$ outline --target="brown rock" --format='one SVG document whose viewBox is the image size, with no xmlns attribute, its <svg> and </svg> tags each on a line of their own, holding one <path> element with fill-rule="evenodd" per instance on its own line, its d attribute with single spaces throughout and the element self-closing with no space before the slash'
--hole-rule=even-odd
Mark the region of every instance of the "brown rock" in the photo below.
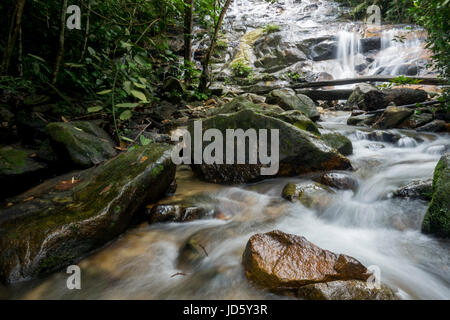
<svg viewBox="0 0 450 320">
<path fill-rule="evenodd" d="M 298 291 L 298 297 L 310 300 L 399 300 L 392 291 L 391 289 L 384 285 L 380 285 L 378 288 L 372 284 L 361 281 L 349 280 L 351 281 L 335 281 L 324 283 L 313 284 L 301 287 Z"/>
<path fill-rule="evenodd" d="M 246 248 L 243 255 L 243 262 L 247 277 L 251 280 L 262 286 L 273 289 L 282 288 L 295 288 L 311 284 L 325 282 L 340 280 L 367 280 L 370 274 L 364 265 L 355 259 L 346 255 L 338 254 L 322 249 L 308 241 L 303 237 L 287 234 L 280 231 L 273 231 L 265 234 L 257 234 L 252 236 L 247 244 Z"/>
</svg>

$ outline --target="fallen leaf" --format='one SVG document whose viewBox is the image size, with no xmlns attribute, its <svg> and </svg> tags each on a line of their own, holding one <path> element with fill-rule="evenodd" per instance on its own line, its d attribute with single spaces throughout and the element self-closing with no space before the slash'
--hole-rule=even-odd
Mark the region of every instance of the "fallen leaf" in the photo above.
<svg viewBox="0 0 450 320">
<path fill-rule="evenodd" d="M 105 188 L 101 191 L 99 195 L 101 195 L 107 192 L 112 188 L 112 184 L 111 184 Z"/>
<path fill-rule="evenodd" d="M 70 122 L 63 116 L 61 116 L 62 121 L 65 122 Z"/>
<path fill-rule="evenodd" d="M 140 163 L 142 163 L 148 160 L 148 157 L 145 156 L 141 158 Z"/>
<path fill-rule="evenodd" d="M 34 196 L 32 196 L 30 197 L 25 199 L 22 201 L 26 202 L 30 201 L 34 199 Z"/>
<path fill-rule="evenodd" d="M 82 180 L 75 180 L 73 177 L 71 180 L 63 181 L 59 182 L 56 186 L 55 189 L 59 191 L 65 191 L 70 189 L 81 181 Z"/>
<path fill-rule="evenodd" d="M 10 207 L 14 205 L 14 203 L 11 203 L 11 202 L 7 204 L 7 207 Z"/>
</svg>

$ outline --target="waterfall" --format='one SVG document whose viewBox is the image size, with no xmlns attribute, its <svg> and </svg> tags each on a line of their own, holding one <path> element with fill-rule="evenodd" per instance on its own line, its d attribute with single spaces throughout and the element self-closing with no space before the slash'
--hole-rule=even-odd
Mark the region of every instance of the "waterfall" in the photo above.
<svg viewBox="0 0 450 320">
<path fill-rule="evenodd" d="M 341 71 L 340 78 L 348 78 L 356 76 L 356 55 L 360 53 L 360 37 L 358 33 L 354 32 L 345 31 L 341 31 L 338 36 L 338 47 L 337 58 L 341 67 Z"/>
</svg>

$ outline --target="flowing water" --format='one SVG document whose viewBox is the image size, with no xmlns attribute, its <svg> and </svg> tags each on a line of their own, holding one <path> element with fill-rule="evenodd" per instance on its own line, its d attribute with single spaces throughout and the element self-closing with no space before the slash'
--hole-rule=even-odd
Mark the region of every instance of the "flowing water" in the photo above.
<svg viewBox="0 0 450 320">
<path fill-rule="evenodd" d="M 246 280 L 241 263 L 242 252 L 251 235 L 276 229 L 306 237 L 310 241 L 328 250 L 353 256 L 367 266 L 377 266 L 381 272 L 381 281 L 390 286 L 404 299 L 450 299 L 450 243 L 422 234 L 419 229 L 427 207 L 426 201 L 392 198 L 389 193 L 413 180 L 430 178 L 441 155 L 450 149 L 449 135 L 419 134 L 406 131 L 392 131 L 402 137 L 396 144 L 368 140 L 367 129 L 345 126 L 349 113 L 328 114 L 322 123 L 324 130 L 340 131 L 352 140 L 355 154 L 350 158 L 356 170 L 353 174 L 360 184 L 357 191 L 339 191 L 320 201 L 324 204 L 318 209 L 308 209 L 299 203 L 290 203 L 280 198 L 281 190 L 287 182 L 309 181 L 308 177 L 270 180 L 248 186 L 228 187 L 199 182 L 188 168 L 179 167 L 177 178 L 179 186 L 175 199 L 194 199 L 199 206 L 212 202 L 229 220 L 202 220 L 186 223 L 175 223 L 152 225 L 144 224 L 129 231 L 105 248 L 81 262 L 82 276 L 82 290 L 66 290 L 66 273 L 58 273 L 45 280 L 19 286 L 13 290 L 13 297 L 27 299 L 91 298 L 112 299 L 247 299 L 284 298 L 255 288 Z M 186 262 L 180 265 L 178 258 L 184 243 L 191 237 L 204 248 L 200 261 Z"/>
<path fill-rule="evenodd" d="M 390 286 L 404 299 L 450 299 L 450 242 L 421 234 L 420 228 L 427 206 L 426 201 L 392 198 L 391 192 L 413 180 L 430 178 L 441 155 L 450 150 L 450 135 L 420 134 L 410 131 L 390 130 L 402 137 L 395 143 L 368 140 L 371 129 L 351 127 L 345 125 L 349 112 L 325 113 L 321 129 L 341 132 L 353 141 L 354 152 L 350 159 L 356 170 L 352 173 L 359 183 L 357 191 L 339 191 L 321 199 L 321 206 L 311 210 L 298 203 L 290 203 L 279 197 L 286 182 L 307 182 L 311 178 L 303 177 L 269 180 L 251 185 L 231 187 L 209 184 L 197 180 L 188 168 L 180 167 L 177 174 L 178 188 L 175 199 L 186 199 L 199 205 L 213 203 L 226 219 L 150 225 L 144 224 L 130 230 L 104 248 L 81 261 L 82 277 L 82 290 L 66 290 L 67 273 L 61 272 L 44 279 L 15 286 L 9 291 L 10 297 L 25 299 L 229 299 L 288 299 L 256 288 L 247 281 L 241 264 L 243 250 L 251 235 L 276 229 L 303 236 L 320 247 L 355 257 L 367 266 L 377 266 L 381 272 L 381 281 Z M 354 68 L 361 63 L 362 57 L 359 39 L 371 34 L 358 23 L 339 22 L 339 7 L 330 1 L 286 0 L 281 4 L 270 4 L 262 0 L 236 0 L 231 7 L 226 26 L 231 34 L 244 25 L 247 29 L 264 26 L 269 23 L 278 23 L 293 41 L 330 35 L 336 36 L 338 43 L 337 59 L 309 64 L 312 71 L 330 73 L 335 79 L 372 74 L 400 74 L 400 65 L 417 63 L 427 55 L 419 32 L 413 33 L 403 42 L 394 41 L 395 37 L 405 31 L 405 26 L 397 26 L 375 31 L 382 40 L 382 50 L 372 57 L 372 62 L 361 75 Z M 183 246 L 191 238 L 203 248 L 199 259 L 193 261 L 179 260 Z"/>
</svg>

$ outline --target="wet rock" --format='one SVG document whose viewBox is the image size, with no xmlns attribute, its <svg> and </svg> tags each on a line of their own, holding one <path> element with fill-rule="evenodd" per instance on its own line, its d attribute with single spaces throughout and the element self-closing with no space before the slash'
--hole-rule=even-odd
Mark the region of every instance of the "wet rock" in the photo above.
<svg viewBox="0 0 450 320">
<path fill-rule="evenodd" d="M 431 179 L 427 180 L 417 180 L 410 183 L 404 186 L 393 192 L 393 197 L 403 198 L 407 198 L 420 199 L 430 201 L 432 193 L 432 180 Z"/>
<path fill-rule="evenodd" d="M 378 288 L 373 284 L 362 281 L 354 280 L 350 280 L 348 281 L 334 281 L 323 283 L 319 283 L 303 286 L 298 289 L 298 297 L 310 300 L 399 300 L 388 286 L 382 285 Z"/>
<path fill-rule="evenodd" d="M 450 238 L 450 159 L 450 154 L 442 156 L 435 169 L 433 178 L 432 189 L 432 199 L 424 219 L 422 227 L 422 231 L 425 233 L 433 234 L 439 237 Z"/>
<path fill-rule="evenodd" d="M 333 192 L 332 190 L 325 186 L 318 183 L 311 183 L 307 184 L 301 183 L 297 184 L 293 183 L 288 183 L 284 188 L 282 192 L 282 196 L 283 198 L 292 202 L 300 201 L 305 207 L 312 208 L 322 208 L 327 205 L 329 200 L 327 196 Z"/>
<path fill-rule="evenodd" d="M 250 129 L 258 131 L 260 129 L 279 129 L 279 167 L 278 176 L 291 176 L 303 173 L 325 170 L 346 170 L 351 168 L 350 161 L 313 134 L 298 128 L 281 120 L 248 109 L 234 113 L 217 115 L 202 121 L 203 132 L 211 128 L 220 130 L 225 138 L 227 129 L 239 128 L 245 131 Z M 261 175 L 262 164 L 248 164 L 249 154 L 248 147 L 246 147 L 245 154 L 246 164 L 211 164 L 193 165 L 194 171 L 204 180 L 216 183 L 242 183 L 261 180 L 272 176 L 265 176 Z M 190 123 L 189 130 L 194 137 L 194 125 Z M 234 163 L 237 163 L 237 151 L 235 145 L 234 158 Z M 223 154 L 226 155 L 225 144 Z M 210 143 L 205 143 L 205 147 Z"/>
<path fill-rule="evenodd" d="M 151 144 L 122 154 L 114 159 L 96 167 L 54 178 L 15 198 L 8 200 L 6 207 L 0 212 L 0 282 L 12 282 L 25 279 L 30 279 L 59 269 L 71 264 L 91 251 L 98 248 L 122 233 L 133 220 L 140 220 L 144 218 L 138 209 L 144 205 L 159 200 L 166 192 L 175 176 L 175 166 L 171 159 L 171 146 L 163 144 Z"/>
<path fill-rule="evenodd" d="M 373 50 L 377 51 L 381 49 L 381 38 L 377 37 L 368 37 L 370 38 L 366 38 L 360 39 L 360 46 L 362 53 L 366 53 Z"/>
<path fill-rule="evenodd" d="M 283 109 L 287 111 L 290 110 L 298 110 L 302 112 L 312 120 L 316 121 L 320 119 L 320 115 L 314 102 L 308 97 L 304 95 L 298 94 L 296 95 L 294 91 L 289 89 L 280 89 L 270 92 L 266 99 L 266 103 L 280 106 Z"/>
<path fill-rule="evenodd" d="M 325 142 L 325 143 L 339 151 L 339 152 L 345 156 L 351 155 L 353 152 L 353 147 L 352 143 L 348 138 L 341 134 L 337 133 L 329 133 L 327 134 L 323 134 L 322 137 Z"/>
<path fill-rule="evenodd" d="M 385 142 L 390 143 L 396 143 L 403 137 L 400 135 L 392 132 L 384 131 L 374 131 L 368 134 L 367 134 L 366 138 L 371 141 Z"/>
<path fill-rule="evenodd" d="M 3 147 L 0 147 L 0 199 L 6 198 L 15 195 L 28 189 L 37 183 L 48 175 L 48 167 L 46 163 L 40 162 L 34 159 L 36 155 L 36 151 L 23 148 L 19 146 L 7 146 Z"/>
<path fill-rule="evenodd" d="M 172 92 L 176 93 L 180 95 L 184 94 L 185 90 L 185 88 L 181 81 L 174 77 L 169 77 L 164 80 L 164 82 L 162 88 L 163 91 L 168 93 Z"/>
<path fill-rule="evenodd" d="M 356 87 L 351 95 L 347 101 L 347 106 L 353 109 L 358 109 L 366 111 L 371 111 L 385 108 L 388 104 L 388 103 L 382 91 L 375 87 L 371 85 L 367 84 L 361 84 Z"/>
<path fill-rule="evenodd" d="M 426 91 L 418 89 L 404 88 L 395 88 L 393 89 L 387 89 L 383 90 L 384 95 L 386 100 L 388 104 L 394 102 L 398 106 L 413 104 L 422 102 L 426 101 L 428 96 Z"/>
<path fill-rule="evenodd" d="M 406 119 L 413 115 L 414 111 L 411 109 L 403 107 L 389 106 L 375 123 L 372 127 L 379 129 L 388 129 L 395 128 Z"/>
<path fill-rule="evenodd" d="M 424 132 L 443 132 L 447 131 L 447 129 L 446 122 L 442 120 L 435 120 L 433 121 L 420 127 L 416 128 L 417 131 Z"/>
<path fill-rule="evenodd" d="M 411 116 L 398 125 L 399 129 L 400 128 L 414 129 L 425 125 L 433 120 L 433 115 L 430 113 L 424 113 L 416 114 L 416 113 Z"/>
<path fill-rule="evenodd" d="M 343 172 L 332 172 L 330 173 L 325 173 L 318 178 L 317 180 L 320 184 L 334 188 L 340 190 L 350 190 L 357 191 L 359 184 L 357 180 L 351 174 Z"/>
<path fill-rule="evenodd" d="M 370 126 L 376 121 L 377 117 L 376 115 L 364 114 L 356 116 L 351 116 L 347 121 L 347 125 L 358 126 Z"/>
<path fill-rule="evenodd" d="M 308 241 L 303 237 L 284 233 L 280 231 L 273 231 L 268 233 L 253 235 L 248 242 L 243 255 L 243 263 L 247 277 L 259 285 L 272 289 L 283 288 L 296 288 L 311 284 L 340 280 L 367 280 L 370 275 L 367 269 L 360 262 L 353 258 L 342 254 L 336 254 L 327 250 L 322 249 Z"/>
<path fill-rule="evenodd" d="M 0 123 L 9 122 L 11 122 L 14 118 L 14 114 L 8 110 L 8 109 L 4 107 L 0 107 Z"/>
<path fill-rule="evenodd" d="M 337 57 L 338 45 L 336 41 L 325 41 L 316 45 L 311 48 L 310 57 L 312 60 L 317 61 L 329 60 L 334 59 Z"/>
<path fill-rule="evenodd" d="M 7 109 L 7 108 L 0 106 L 0 144 L 9 144 L 17 142 L 19 139 L 18 135 L 17 128 L 14 123 L 14 118 L 15 118 L 14 114 Z"/>
<path fill-rule="evenodd" d="M 169 205 L 159 204 L 152 207 L 149 211 L 149 223 L 172 222 L 187 222 L 207 218 L 212 218 L 214 215 L 214 210 L 200 207 L 196 206 L 178 205 Z"/>
<path fill-rule="evenodd" d="M 47 125 L 46 129 L 55 146 L 55 150 L 60 154 L 62 158 L 67 158 L 76 166 L 86 168 L 96 165 L 113 157 L 118 153 L 114 148 L 114 143 L 105 131 L 92 122 L 84 121 L 78 121 L 67 123 L 51 123 Z"/>
</svg>

